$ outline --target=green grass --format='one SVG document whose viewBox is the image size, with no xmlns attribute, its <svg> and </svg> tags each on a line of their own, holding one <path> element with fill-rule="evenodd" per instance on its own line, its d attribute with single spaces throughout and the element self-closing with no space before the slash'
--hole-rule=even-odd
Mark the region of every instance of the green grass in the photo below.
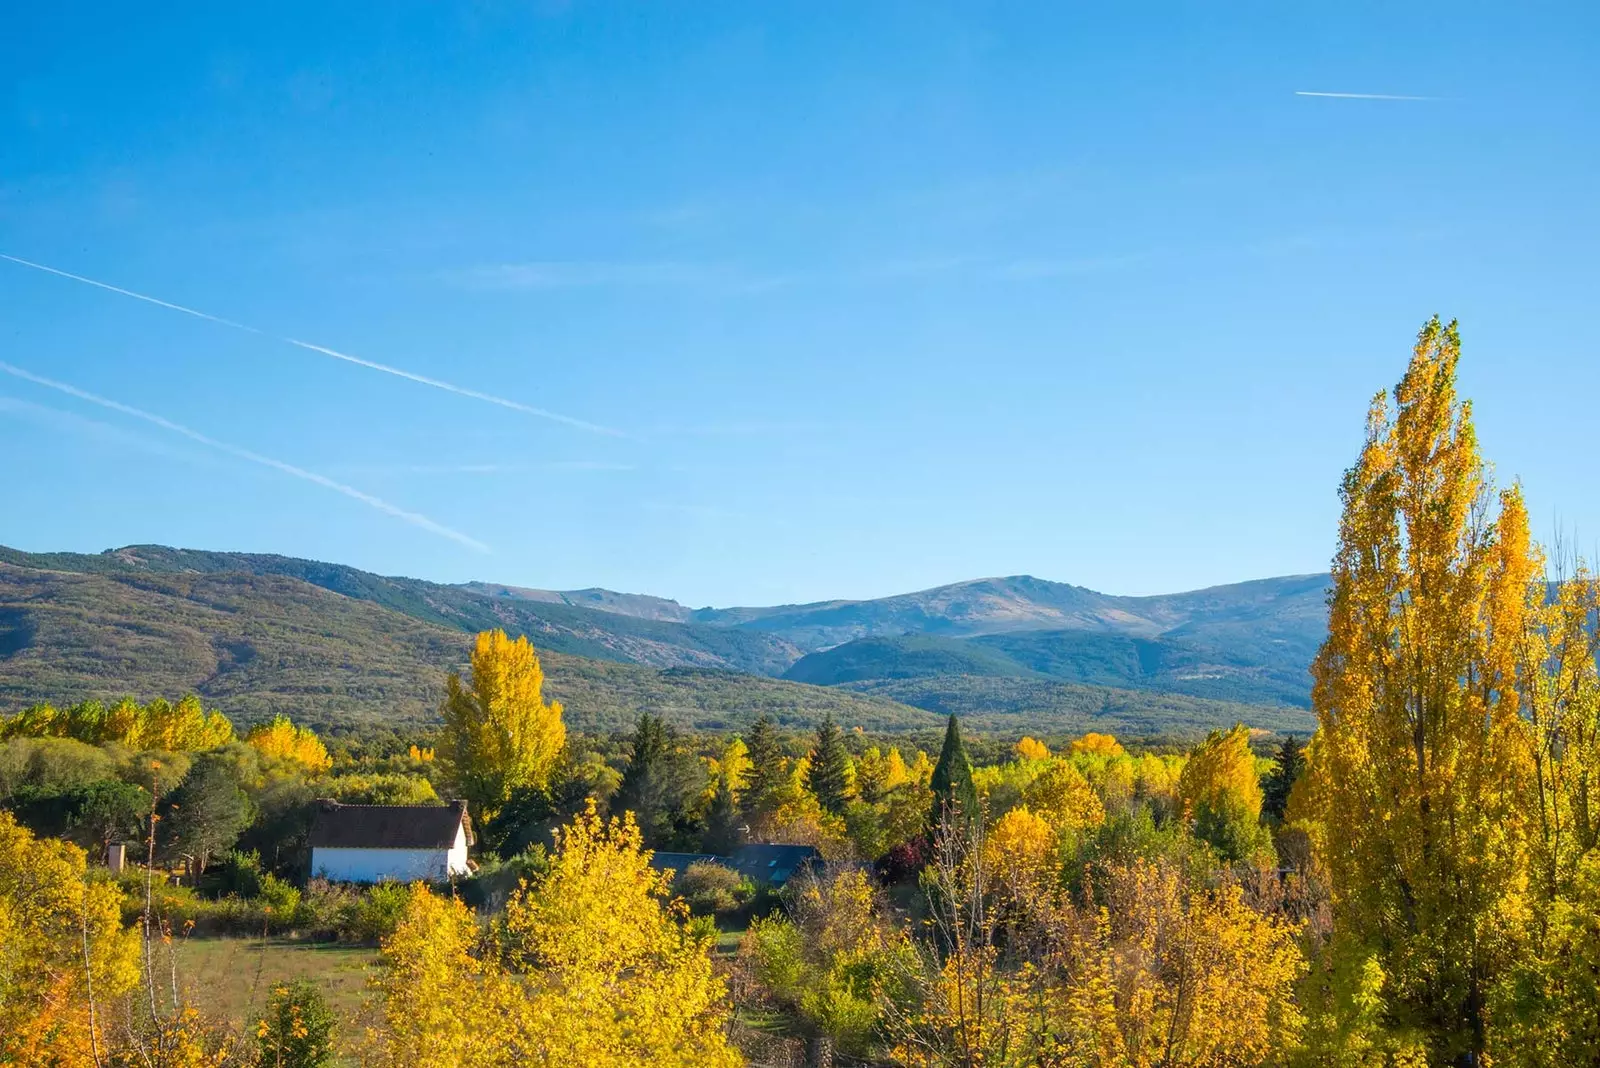
<svg viewBox="0 0 1600 1068">
<path fill-rule="evenodd" d="M 375 949 L 334 944 L 235 938 L 191 938 L 177 941 L 173 950 L 178 980 L 186 1001 L 208 1018 L 226 1021 L 242 1035 L 251 1035 L 253 1023 L 275 986 L 303 978 L 316 982 L 338 1016 L 341 1047 L 348 1056 L 361 1033 L 360 1020 L 366 992 L 367 967 L 377 959 Z"/>
</svg>

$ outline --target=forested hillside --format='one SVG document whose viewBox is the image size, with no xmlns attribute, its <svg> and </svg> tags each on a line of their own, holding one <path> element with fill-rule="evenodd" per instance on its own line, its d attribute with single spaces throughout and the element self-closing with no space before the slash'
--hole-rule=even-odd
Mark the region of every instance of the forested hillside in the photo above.
<svg viewBox="0 0 1600 1068">
<path fill-rule="evenodd" d="M 103 557 L 65 557 L 79 569 L 59 570 L 0 563 L 0 709 L 13 711 L 36 701 L 66 701 L 195 692 L 244 724 L 285 713 L 325 731 L 375 724 L 409 726 L 431 721 L 443 695 L 443 675 L 465 662 L 469 632 L 382 605 L 378 595 L 404 605 L 418 587 L 328 565 L 316 583 L 282 575 L 202 569 L 140 568 L 120 562 L 94 570 L 81 566 Z M 832 713 L 839 722 L 885 731 L 929 729 L 949 710 L 973 716 L 975 726 L 1048 732 L 1112 729 L 1142 735 L 1196 732 L 1241 719 L 1266 727 L 1303 724 L 1304 716 L 1291 710 L 1108 687 L 969 676 L 954 671 L 912 681 L 852 680 L 850 687 L 828 688 L 705 666 L 676 665 L 664 668 L 570 653 L 571 648 L 611 650 L 564 630 L 527 629 L 550 669 L 550 693 L 568 704 L 574 727 L 586 730 L 622 728 L 646 710 L 685 726 L 708 730 L 744 726 L 762 714 L 797 727 Z M 165 563 L 235 560 L 228 555 L 186 554 L 157 558 Z M 13 555 L 13 559 L 57 563 L 64 558 Z M 372 594 L 364 598 L 330 590 L 335 585 Z M 517 623 L 489 621 L 518 633 Z"/>
</svg>

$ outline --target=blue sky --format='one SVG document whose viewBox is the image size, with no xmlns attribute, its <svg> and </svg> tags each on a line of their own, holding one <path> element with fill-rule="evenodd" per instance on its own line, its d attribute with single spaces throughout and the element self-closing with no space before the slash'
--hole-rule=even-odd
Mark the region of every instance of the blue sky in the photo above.
<svg viewBox="0 0 1600 1068">
<path fill-rule="evenodd" d="M 1463 384 L 1501 478 L 1522 478 L 1543 533 L 1600 541 L 1600 476 L 1593 442 L 1600 353 L 1582 318 L 1600 292 L 1600 8 L 1592 4 L 568 4 L 23 5 L 0 36 L 0 252 L 206 313 L 220 323 L 0 260 L 0 361 L 28 376 L 0 374 L 0 544 L 91 552 L 136 541 L 293 554 L 432 579 L 619 588 L 720 605 L 882 595 L 971 577 L 1025 572 L 1123 594 L 1167 591 L 1323 567 L 1333 551 L 1338 474 L 1356 453 L 1367 399 L 1401 374 L 1413 332 L 1434 311 L 1464 322 Z M 522 406 L 511 407 L 357 364 L 311 345 Z M 1306 91 L 1428 97 L 1384 100 L 1296 95 Z"/>
</svg>

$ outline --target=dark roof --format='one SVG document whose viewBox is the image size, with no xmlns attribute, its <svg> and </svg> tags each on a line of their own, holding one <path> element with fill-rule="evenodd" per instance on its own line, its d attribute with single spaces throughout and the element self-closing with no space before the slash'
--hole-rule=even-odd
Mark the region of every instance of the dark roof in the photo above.
<svg viewBox="0 0 1600 1068">
<path fill-rule="evenodd" d="M 650 863 L 653 868 L 663 871 L 671 871 L 680 876 L 691 864 L 703 862 L 717 863 L 726 865 L 729 863 L 726 858 L 710 854 L 678 853 L 657 851 L 652 854 Z"/>
<path fill-rule="evenodd" d="M 739 848 L 731 859 L 731 866 L 741 874 L 755 880 L 782 887 L 799 869 L 820 867 L 824 861 L 817 847 L 807 845 L 753 844 Z"/>
<path fill-rule="evenodd" d="M 468 844 L 473 840 L 465 801 L 456 800 L 441 806 L 409 806 L 351 805 L 329 800 L 320 800 L 310 833 L 309 845 L 313 847 L 337 848 L 447 849 L 454 845 L 458 829 L 465 823 Z"/>
</svg>

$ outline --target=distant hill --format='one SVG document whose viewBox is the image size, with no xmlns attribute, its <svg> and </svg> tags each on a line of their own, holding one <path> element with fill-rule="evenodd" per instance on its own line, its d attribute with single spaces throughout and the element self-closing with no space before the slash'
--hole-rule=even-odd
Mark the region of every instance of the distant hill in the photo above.
<svg viewBox="0 0 1600 1068">
<path fill-rule="evenodd" d="M 877 680 L 920 679 L 959 675 L 979 677 L 1051 680 L 1154 691 L 1253 704 L 1309 706 L 1310 678 L 1302 661 L 1276 650 L 1256 655 L 1181 639 L 1132 637 L 1120 634 L 1078 630 L 1028 631 L 963 638 L 916 635 L 859 639 L 802 657 L 782 677 L 818 685 L 841 685 Z"/>
<path fill-rule="evenodd" d="M 472 637 L 467 632 L 427 622 L 296 579 L 243 573 L 77 573 L 0 565 L 0 713 L 43 700 L 58 702 L 198 693 L 242 724 L 283 713 L 324 730 L 376 723 L 405 727 L 432 721 L 443 694 L 444 673 L 464 666 Z M 549 693 L 567 704 L 569 724 L 583 730 L 623 730 L 645 709 L 687 726 L 710 729 L 745 726 L 763 711 L 792 726 L 815 722 L 830 711 L 839 721 L 879 730 L 912 730 L 938 726 L 937 716 L 889 700 L 714 669 L 686 668 L 657 669 L 541 650 Z"/>
<path fill-rule="evenodd" d="M 592 723 L 621 722 L 645 707 L 671 708 L 687 722 L 739 721 L 758 706 L 801 720 L 831 709 L 845 722 L 908 729 L 956 703 L 973 714 L 1088 713 L 1190 724 L 1295 713 L 1308 704 L 1307 667 L 1325 629 L 1324 575 L 1291 576 L 1154 597 L 1120 597 L 1027 576 L 976 580 L 883 599 L 762 607 L 690 609 L 666 598 L 596 589 L 553 591 L 483 582 L 447 585 L 285 556 L 131 546 L 96 554 L 31 554 L 0 547 L 0 564 L 12 567 L 0 588 L 0 704 L 86 693 L 200 691 L 252 718 L 280 709 L 306 708 L 325 722 L 375 717 L 406 722 L 432 714 L 443 669 L 460 664 L 467 634 L 492 626 L 527 635 L 567 673 L 551 685 L 585 692 Z M 860 694 L 886 698 L 866 706 Z"/>
<path fill-rule="evenodd" d="M 104 575 L 172 574 L 241 574 L 293 578 L 356 600 L 366 601 L 420 620 L 468 632 L 497 627 L 528 634 L 541 648 L 593 658 L 612 659 L 658 667 L 687 666 L 720 668 L 776 676 L 803 653 L 780 636 L 725 628 L 666 622 L 559 602 L 500 596 L 470 588 L 375 574 L 347 566 L 267 554 L 222 553 L 151 546 L 132 546 L 99 554 L 30 554 L 0 547 L 0 562 L 31 568 Z"/>
</svg>

